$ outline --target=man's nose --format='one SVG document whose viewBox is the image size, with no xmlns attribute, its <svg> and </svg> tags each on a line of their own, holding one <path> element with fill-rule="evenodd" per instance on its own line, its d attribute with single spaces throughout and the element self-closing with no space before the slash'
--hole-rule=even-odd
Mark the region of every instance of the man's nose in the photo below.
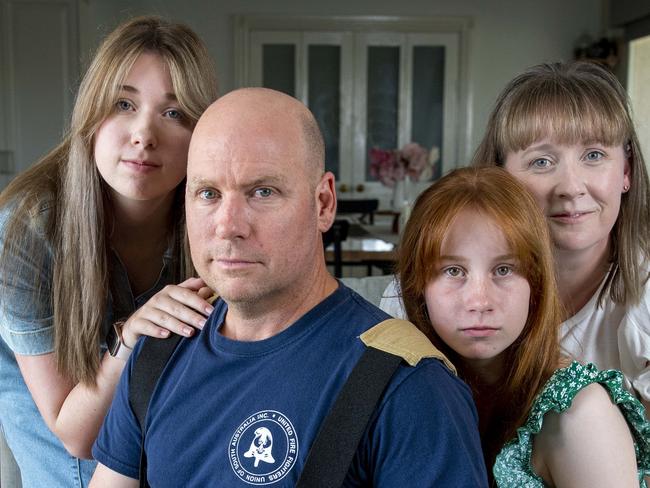
<svg viewBox="0 0 650 488">
<path fill-rule="evenodd" d="M 216 213 L 215 232 L 220 239 L 229 240 L 247 238 L 250 233 L 250 210 L 246 202 L 246 197 L 239 195 L 224 195 Z"/>
</svg>

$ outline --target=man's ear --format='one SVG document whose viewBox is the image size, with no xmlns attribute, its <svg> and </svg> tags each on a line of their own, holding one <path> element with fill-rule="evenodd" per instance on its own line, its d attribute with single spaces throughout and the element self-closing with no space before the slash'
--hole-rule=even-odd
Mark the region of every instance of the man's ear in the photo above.
<svg viewBox="0 0 650 488">
<path fill-rule="evenodd" d="M 318 214 L 318 227 L 321 232 L 326 232 L 331 226 L 335 218 L 337 205 L 335 185 L 335 178 L 332 172 L 329 171 L 324 173 L 316 187 L 315 195 Z"/>
</svg>

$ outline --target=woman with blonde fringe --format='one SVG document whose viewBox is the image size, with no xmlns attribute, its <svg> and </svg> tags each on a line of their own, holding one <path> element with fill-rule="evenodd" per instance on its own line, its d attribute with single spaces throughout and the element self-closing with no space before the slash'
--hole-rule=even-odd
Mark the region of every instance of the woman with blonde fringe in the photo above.
<svg viewBox="0 0 650 488">
<path fill-rule="evenodd" d="M 520 180 L 533 194 L 550 227 L 560 297 L 565 310 L 561 332 L 561 342 L 564 350 L 574 358 L 595 363 L 601 369 L 614 368 L 622 371 L 626 379 L 626 385 L 648 408 L 650 404 L 650 218 L 650 182 L 632 119 L 627 95 L 616 77 L 606 68 L 595 63 L 574 62 L 534 66 L 512 80 L 499 96 L 488 123 L 486 133 L 475 155 L 473 163 L 478 166 L 500 165 Z"/>
<path fill-rule="evenodd" d="M 189 28 L 154 17 L 140 17 L 119 25 L 102 43 L 80 85 L 68 134 L 61 143 L 29 170 L 18 176 L 0 196 L 0 424 L 19 466 L 24 487 L 86 487 L 95 463 L 78 459 L 90 456 L 90 449 L 100 427 L 129 352 L 140 335 L 167 337 L 171 331 L 188 337 L 211 310 L 202 280 L 195 279 L 184 240 L 183 205 L 188 143 L 196 120 L 217 95 L 213 64 L 202 41 Z M 104 352 L 107 337 L 111 352 Z"/>
</svg>

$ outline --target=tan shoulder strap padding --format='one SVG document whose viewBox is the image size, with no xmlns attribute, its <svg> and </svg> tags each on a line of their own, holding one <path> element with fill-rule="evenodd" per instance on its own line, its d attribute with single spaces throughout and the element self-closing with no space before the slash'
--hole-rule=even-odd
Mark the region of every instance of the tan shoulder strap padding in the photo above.
<svg viewBox="0 0 650 488">
<path fill-rule="evenodd" d="M 456 375 L 456 369 L 444 354 L 435 347 L 425 335 L 415 325 L 408 321 L 397 319 L 387 319 L 363 333 L 360 338 L 365 345 L 402 357 L 409 365 L 414 366 L 423 358 L 435 358 L 441 361 Z"/>
</svg>

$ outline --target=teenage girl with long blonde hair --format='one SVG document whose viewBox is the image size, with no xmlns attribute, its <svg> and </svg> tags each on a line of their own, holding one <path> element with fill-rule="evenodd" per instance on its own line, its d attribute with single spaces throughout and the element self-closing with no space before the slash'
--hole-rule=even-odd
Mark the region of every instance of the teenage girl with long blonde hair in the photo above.
<svg viewBox="0 0 650 488">
<path fill-rule="evenodd" d="M 128 353 L 141 334 L 164 338 L 170 331 L 191 336 L 193 327 L 200 327 L 211 306 L 204 300 L 203 282 L 192 277 L 192 268 L 184 241 L 183 204 L 187 151 L 192 130 L 201 113 L 217 96 L 213 64 L 202 41 L 189 28 L 154 17 L 140 17 L 119 25 L 101 44 L 80 85 L 69 131 L 61 143 L 29 170 L 16 177 L 0 197 L 0 423 L 20 468 L 25 487 L 86 486 L 95 464 L 78 458 L 90 456 L 90 449 L 109 405 Z M 107 336 L 111 337 L 111 353 L 101 353 Z"/>
</svg>

